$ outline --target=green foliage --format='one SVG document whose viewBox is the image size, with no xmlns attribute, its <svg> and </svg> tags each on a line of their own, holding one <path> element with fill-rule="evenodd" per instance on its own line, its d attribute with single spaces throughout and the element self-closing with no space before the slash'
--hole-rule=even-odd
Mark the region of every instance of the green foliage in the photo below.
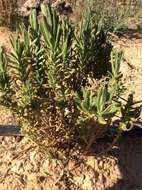
<svg viewBox="0 0 142 190">
<path fill-rule="evenodd" d="M 120 106 L 118 106 L 115 102 L 121 95 L 123 91 L 123 87 L 121 81 L 122 76 L 120 72 L 120 65 L 122 57 L 122 52 L 118 52 L 114 49 L 111 53 L 111 72 L 109 71 L 108 81 L 102 84 L 96 92 L 96 87 L 92 88 L 93 84 L 91 84 L 91 88 L 87 86 L 87 87 L 82 89 L 82 92 L 76 93 L 76 99 L 75 99 L 78 106 L 79 110 L 85 114 L 85 120 L 87 119 L 94 118 L 94 120 L 96 120 L 101 124 L 108 124 L 108 121 L 115 116 L 116 112 L 120 112 Z M 115 97 L 115 101 L 114 100 Z"/>
<path fill-rule="evenodd" d="M 67 85 L 65 90 L 60 88 L 62 86 L 66 85 L 66 80 L 68 80 L 74 71 L 75 70 L 71 70 L 72 67 L 70 62 L 72 41 L 73 35 L 73 27 L 68 20 L 59 21 L 59 17 L 56 13 L 50 6 L 46 7 L 42 4 L 41 7 L 43 15 L 41 22 L 41 31 L 43 35 L 45 43 L 45 47 L 47 55 L 47 59 L 48 61 L 46 62 L 48 83 L 50 88 L 51 87 L 53 90 L 57 90 L 56 93 L 57 96 L 63 96 L 66 94 L 67 90 Z"/>
<path fill-rule="evenodd" d="M 82 112 L 85 119 L 89 120 L 93 118 L 95 120 L 93 121 L 98 121 L 99 124 L 107 124 L 108 120 L 112 117 L 114 117 L 115 114 L 118 110 L 119 112 L 119 107 L 112 102 L 110 93 L 108 91 L 106 87 L 102 88 L 100 88 L 96 94 L 91 91 L 87 89 L 83 89 L 83 101 L 77 94 L 76 101 L 78 105 L 78 109 Z M 83 121 L 84 117 L 83 120 L 81 117 L 81 121 Z"/>
<path fill-rule="evenodd" d="M 84 14 L 79 27 L 73 26 L 67 18 L 61 19 L 50 5 L 41 5 L 42 14 L 40 19 L 37 18 L 36 10 L 33 10 L 30 16 L 28 28 L 21 24 L 17 30 L 17 34 L 10 38 L 12 47 L 12 51 L 6 55 L 4 50 L 0 48 L 0 103 L 9 108 L 17 114 L 23 126 L 23 132 L 30 136 L 34 141 L 38 140 L 42 145 L 42 142 L 46 142 L 50 148 L 56 149 L 69 150 L 79 149 L 84 150 L 85 146 L 90 147 L 93 142 L 107 134 L 107 130 L 115 126 L 115 120 L 120 126 L 116 126 L 116 130 L 122 130 L 122 124 L 130 123 L 132 112 L 138 108 L 133 108 L 132 104 L 125 104 L 120 100 L 124 90 L 122 83 L 122 76 L 120 72 L 120 65 L 122 57 L 122 53 L 112 49 L 112 45 L 108 42 L 107 33 L 100 25 L 93 22 L 92 12 L 88 9 Z M 139 117 L 140 111 L 138 111 L 135 118 Z"/>
<path fill-rule="evenodd" d="M 7 56 L 4 49 L 2 48 L 0 48 L 0 98 L 1 96 L 0 101 L 0 103 L 5 106 L 10 106 L 11 104 L 10 95 L 11 97 L 10 86 L 11 82 L 10 77 L 8 71 L 8 61 Z"/>
<path fill-rule="evenodd" d="M 79 55 L 79 60 L 82 71 L 80 71 L 84 73 L 88 76 L 95 77 L 95 78 L 102 77 L 102 75 L 105 75 L 110 68 L 109 60 L 110 58 L 109 56 L 112 49 L 112 45 L 108 42 L 108 38 L 107 31 L 104 30 L 100 24 L 95 24 L 93 16 L 92 11 L 89 7 L 87 10 L 85 10 L 84 14 L 80 23 L 78 36 L 76 36 L 77 46 L 76 48 Z"/>
<path fill-rule="evenodd" d="M 123 54 L 122 52 L 118 52 L 115 50 L 111 52 L 111 72 L 109 72 L 109 84 L 111 93 L 111 97 L 115 96 L 119 96 L 120 94 L 124 89 L 124 87 L 121 80 L 122 79 L 122 75 L 120 71 L 120 66 L 122 59 Z"/>
<path fill-rule="evenodd" d="M 10 83 L 9 79 L 9 76 L 7 70 L 8 70 L 7 67 L 8 66 L 7 63 L 8 63 L 6 55 L 3 48 L 0 48 L 0 90 L 1 92 L 5 92 L 6 90 L 6 93 L 9 89 L 9 81 Z"/>
</svg>

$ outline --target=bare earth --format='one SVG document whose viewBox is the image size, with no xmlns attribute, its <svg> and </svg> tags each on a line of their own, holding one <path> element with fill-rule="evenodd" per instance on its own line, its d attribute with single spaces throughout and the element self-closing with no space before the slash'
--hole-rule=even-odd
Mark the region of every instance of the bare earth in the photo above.
<svg viewBox="0 0 142 190">
<path fill-rule="evenodd" d="M 64 178 L 64 169 L 61 163 L 57 160 L 49 159 L 47 155 L 43 155 L 38 146 L 25 138 L 20 139 L 13 137 L 0 137 L 0 190 L 65 190 L 69 190 L 68 184 Z M 142 138 L 123 137 L 119 141 L 110 154 L 100 157 L 91 157 L 86 158 L 86 165 L 82 164 L 78 167 L 74 169 L 76 163 L 70 162 L 68 169 L 72 175 L 72 179 L 76 185 L 71 187 L 71 190 L 79 189 L 86 190 L 142 190 L 142 148 Z M 142 96 L 142 35 L 137 33 L 132 36 L 126 36 L 114 43 L 116 47 L 124 50 L 124 54 L 126 61 L 123 62 L 121 69 L 124 75 L 125 84 L 127 85 L 129 92 L 136 91 L 136 100 L 140 100 Z M 0 108 L 0 124 L 6 124 L 15 123 L 13 116 L 8 111 L 1 107 Z M 1 26 L 0 31 L 0 45 L 9 48 L 8 36 L 12 33 L 7 29 Z"/>
</svg>

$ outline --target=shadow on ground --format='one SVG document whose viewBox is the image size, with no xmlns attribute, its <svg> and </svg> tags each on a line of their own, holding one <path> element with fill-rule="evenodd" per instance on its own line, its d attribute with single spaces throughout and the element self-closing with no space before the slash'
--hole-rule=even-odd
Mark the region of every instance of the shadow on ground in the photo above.
<svg viewBox="0 0 142 190">
<path fill-rule="evenodd" d="M 141 39 L 142 35 L 142 25 L 137 25 L 137 27 L 135 28 L 131 28 L 121 29 L 121 33 L 117 36 L 122 37 L 126 37 L 128 39 Z"/>
<path fill-rule="evenodd" d="M 119 180 L 115 185 L 110 188 L 104 189 L 107 190 L 142 190 L 142 137 L 128 136 L 124 136 L 119 140 L 118 145 L 119 149 L 112 152 L 111 155 L 115 156 L 118 160 L 118 164 L 120 171 L 122 175 L 122 180 Z"/>
</svg>

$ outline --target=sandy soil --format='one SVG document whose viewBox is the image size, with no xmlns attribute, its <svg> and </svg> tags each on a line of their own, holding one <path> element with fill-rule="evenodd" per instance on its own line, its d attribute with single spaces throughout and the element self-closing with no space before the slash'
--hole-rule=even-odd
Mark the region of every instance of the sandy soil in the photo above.
<svg viewBox="0 0 142 190">
<path fill-rule="evenodd" d="M 142 138 L 131 138 L 127 137 L 120 139 L 120 140 L 112 152 L 108 155 L 97 157 L 89 156 L 91 157 L 86 158 L 86 164 L 80 164 L 78 168 L 75 168 L 75 162 L 70 162 L 68 166 L 68 170 L 66 170 L 60 161 L 53 159 L 52 160 L 48 158 L 48 155 L 43 156 L 39 148 L 35 145 L 28 142 L 28 140 L 23 138 L 19 143 L 18 139 L 10 137 L 0 138 L 1 145 L 0 150 L 0 190 L 44 190 L 49 189 L 54 190 L 58 189 L 64 190 L 66 189 L 77 190 L 81 189 L 84 190 L 142 190 L 142 177 L 141 173 L 142 167 L 141 163 L 142 157 L 142 153 L 141 149 L 142 143 Z M 67 182 L 64 175 L 65 171 L 70 176 L 70 180 L 71 181 Z M 69 188 L 68 183 L 72 183 L 72 179 L 75 184 Z"/>
<path fill-rule="evenodd" d="M 70 161 L 68 167 L 65 168 L 59 160 L 50 159 L 48 154 L 43 155 L 39 147 L 25 138 L 5 137 L 0 137 L 0 190 L 66 190 L 73 190 L 77 189 L 88 190 L 142 190 L 142 167 L 141 163 L 142 159 L 142 138 L 130 137 L 125 137 L 121 138 L 110 154 L 99 157 L 95 157 L 91 156 L 86 159 L 86 164 L 80 164 L 79 167 L 75 167 L 77 162 Z M 136 99 L 140 100 L 142 96 L 142 35 L 137 33 L 133 33 L 133 36 L 127 35 L 123 37 L 114 43 L 115 47 L 120 48 L 124 51 L 125 60 L 122 65 L 121 69 L 124 75 L 125 84 L 127 85 L 129 92 L 136 91 Z M 0 124 L 8 124 L 16 122 L 11 114 L 11 113 L 1 107 L 0 108 Z M 9 48 L 9 42 L 8 38 L 11 33 L 8 29 L 1 27 L 0 30 L 0 45 Z M 76 183 L 69 188 L 69 183 L 73 182 Z M 70 181 L 67 181 L 66 175 L 70 176 Z"/>
<path fill-rule="evenodd" d="M 127 35 L 126 35 L 119 40 L 115 43 L 114 44 L 115 47 L 122 50 L 124 52 L 124 56 L 125 60 L 122 64 L 121 67 L 121 71 L 123 74 L 123 75 L 125 82 L 126 87 L 127 85 L 128 93 L 135 92 L 134 95 L 135 99 L 137 100 L 141 100 L 142 96 L 142 89 L 141 91 L 142 85 L 142 33 L 135 33 Z"/>
</svg>

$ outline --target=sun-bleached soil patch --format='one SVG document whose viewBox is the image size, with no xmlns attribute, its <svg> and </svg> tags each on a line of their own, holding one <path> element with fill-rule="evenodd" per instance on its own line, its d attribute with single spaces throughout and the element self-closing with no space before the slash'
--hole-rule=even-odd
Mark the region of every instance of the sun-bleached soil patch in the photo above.
<svg viewBox="0 0 142 190">
<path fill-rule="evenodd" d="M 128 93 L 135 92 L 135 95 L 134 95 L 137 100 L 141 100 L 142 98 L 142 59 L 142 33 L 138 34 L 136 32 L 136 34 L 131 37 L 132 36 L 127 36 L 127 35 L 123 37 L 114 44 L 116 48 L 117 48 L 121 49 L 124 53 L 124 57 L 125 59 L 123 62 L 121 66 L 121 71 L 122 71 L 125 82 L 126 87 L 127 85 Z"/>
</svg>

